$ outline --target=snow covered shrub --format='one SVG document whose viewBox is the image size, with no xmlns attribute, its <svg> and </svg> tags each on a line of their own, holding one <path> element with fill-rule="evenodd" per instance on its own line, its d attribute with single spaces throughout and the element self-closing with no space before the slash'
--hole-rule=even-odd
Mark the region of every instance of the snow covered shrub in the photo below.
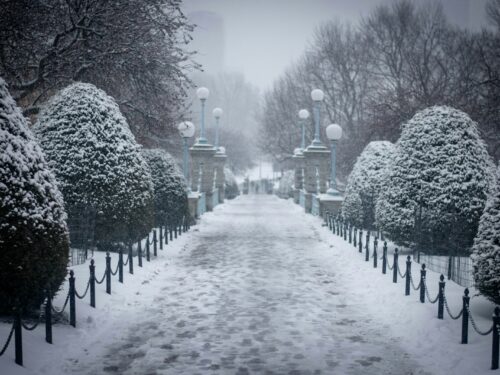
<svg viewBox="0 0 500 375">
<path fill-rule="evenodd" d="M 26 310 L 39 306 L 44 297 L 44 289 L 48 287 L 55 292 L 65 278 L 69 251 L 69 245 L 63 199 L 41 149 L 32 134 L 25 119 L 9 93 L 4 80 L 0 77 L 0 263 L 0 313 L 11 313 L 14 305 L 18 304 Z"/>
<path fill-rule="evenodd" d="M 90 207 L 96 212 L 94 238 L 99 249 L 106 249 L 130 241 L 134 241 L 148 233 L 152 226 L 153 214 L 153 185 L 149 167 L 141 155 L 140 148 L 131 132 L 125 119 L 114 100 L 103 91 L 90 84 L 75 83 L 62 90 L 54 96 L 41 114 L 34 128 L 35 133 L 40 141 L 58 181 L 63 194 L 70 221 L 78 219 L 71 214 L 79 207 Z"/>
<path fill-rule="evenodd" d="M 496 304 L 500 304 L 500 166 L 498 166 L 496 176 L 496 183 L 487 201 L 485 209 L 481 217 L 479 224 L 478 232 L 474 242 L 472 258 L 474 270 L 475 283 L 480 292 Z"/>
<path fill-rule="evenodd" d="M 281 198 L 288 198 L 293 197 L 294 181 L 294 171 L 292 170 L 286 170 L 282 175 L 279 181 L 278 189 L 278 193 Z"/>
<path fill-rule="evenodd" d="M 225 179 L 225 199 L 232 199 L 236 198 L 239 194 L 239 188 L 235 177 L 233 172 L 228 168 L 227 167 L 224 169 Z"/>
<path fill-rule="evenodd" d="M 157 224 L 165 225 L 167 222 L 172 223 L 179 223 L 188 210 L 187 195 L 187 187 L 183 175 L 172 156 L 162 149 L 143 149 L 142 153 L 151 170 L 154 188 L 154 200 L 155 222 Z"/>
<path fill-rule="evenodd" d="M 375 209 L 376 201 L 380 193 L 385 187 L 383 182 L 386 172 L 387 167 L 394 153 L 394 144 L 387 141 L 373 141 L 368 144 L 358 158 L 348 178 L 345 194 L 345 199 L 342 206 L 342 212 L 344 219 L 357 226 L 368 229 L 373 229 L 375 220 Z"/>
<path fill-rule="evenodd" d="M 428 252 L 439 254 L 467 254 L 477 230 L 480 216 L 483 210 L 489 189 L 493 181 L 492 164 L 485 145 L 479 135 L 477 124 L 461 111 L 445 106 L 434 106 L 426 109 L 418 113 L 403 126 L 401 137 L 397 142 L 394 158 L 389 168 L 386 181 L 376 208 L 377 221 L 395 242 L 410 245 L 416 245 Z"/>
</svg>

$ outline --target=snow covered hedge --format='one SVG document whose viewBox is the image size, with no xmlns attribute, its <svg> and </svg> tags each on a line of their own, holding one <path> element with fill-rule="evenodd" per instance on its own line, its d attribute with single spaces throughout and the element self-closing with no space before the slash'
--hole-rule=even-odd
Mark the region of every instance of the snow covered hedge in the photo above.
<svg viewBox="0 0 500 375">
<path fill-rule="evenodd" d="M 183 175 L 172 156 L 162 149 L 143 149 L 141 153 L 150 167 L 152 175 L 154 188 L 154 198 L 155 224 L 165 225 L 167 223 L 180 223 L 185 214 L 188 212 L 187 191 L 187 187 Z"/>
<path fill-rule="evenodd" d="M 393 161 L 389 169 L 382 193 L 377 203 L 376 212 L 377 222 L 394 241 L 408 245 L 416 245 L 428 252 L 436 254 L 467 254 L 477 231 L 478 223 L 486 202 L 486 198 L 493 181 L 492 163 L 485 144 L 479 135 L 477 124 L 466 114 L 450 107 L 435 105 L 418 113 L 403 126 L 401 137 L 397 143 Z"/>
<path fill-rule="evenodd" d="M 57 93 L 43 110 L 34 128 L 35 133 L 40 141 L 52 169 L 55 173 L 65 200 L 70 222 L 79 218 L 73 216 L 79 207 L 90 207 L 96 212 L 95 223 L 95 240 L 98 248 L 106 249 L 130 241 L 134 241 L 148 233 L 152 226 L 153 216 L 153 185 L 149 167 L 141 155 L 140 149 L 115 101 L 103 91 L 90 84 L 75 83 Z"/>
<path fill-rule="evenodd" d="M 498 166 L 496 176 L 496 183 L 487 201 L 485 209 L 480 220 L 478 232 L 474 242 L 472 258 L 474 270 L 474 275 L 476 286 L 482 293 L 496 304 L 500 304 L 500 166 Z"/>
<path fill-rule="evenodd" d="M 17 299 L 20 306 L 27 310 L 38 307 L 44 298 L 44 289 L 49 286 L 55 293 L 65 277 L 69 251 L 69 244 L 63 200 L 54 176 L 50 170 L 43 153 L 31 132 L 25 119 L 9 93 L 4 80 L 0 77 L 0 263 L 0 313 L 10 314 Z"/>
<path fill-rule="evenodd" d="M 376 202 L 381 191 L 385 188 L 384 181 L 387 167 L 394 153 L 394 144 L 387 141 L 373 141 L 368 144 L 358 158 L 348 178 L 345 194 L 345 199 L 342 206 L 342 212 L 343 218 L 358 227 L 369 229 L 374 229 L 375 217 L 375 208 Z"/>
<path fill-rule="evenodd" d="M 233 199 L 235 198 L 240 194 L 238 184 L 234 175 L 234 174 L 229 168 L 225 167 L 224 171 L 225 177 L 225 199 Z"/>
</svg>

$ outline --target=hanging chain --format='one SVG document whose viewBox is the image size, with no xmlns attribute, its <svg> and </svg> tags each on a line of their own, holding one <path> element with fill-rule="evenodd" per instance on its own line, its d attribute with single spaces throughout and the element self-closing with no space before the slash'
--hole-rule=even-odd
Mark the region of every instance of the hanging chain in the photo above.
<svg viewBox="0 0 500 375">
<path fill-rule="evenodd" d="M 426 279 L 424 279 L 424 283 L 425 291 L 428 301 L 432 304 L 436 303 L 438 301 L 439 297 L 439 292 L 433 301 L 430 297 L 429 290 L 426 284 Z"/>
<path fill-rule="evenodd" d="M 100 281 L 96 279 L 94 275 L 94 279 L 97 284 L 102 284 L 104 282 L 106 275 L 106 270 L 105 270 L 103 275 Z"/>
<path fill-rule="evenodd" d="M 64 304 L 61 310 L 59 311 L 53 306 L 52 305 L 52 310 L 55 314 L 61 316 L 65 309 L 66 309 L 69 299 L 70 295 L 69 290 L 65 300 Z"/>
<path fill-rule="evenodd" d="M 468 305 L 467 306 L 466 304 L 469 317 L 469 319 L 474 329 L 479 335 L 486 336 L 490 334 L 495 326 L 496 325 L 492 325 L 490 329 L 487 331 L 480 331 L 475 322 L 470 311 L 470 309 Z"/>
<path fill-rule="evenodd" d="M 421 283 L 419 283 L 418 287 L 415 287 L 415 286 L 412 274 L 410 272 L 410 279 L 412 287 L 415 291 L 419 290 L 421 285 Z"/>
<path fill-rule="evenodd" d="M 397 269 L 400 276 L 400 277 L 404 279 L 406 276 L 406 272 L 407 274 L 406 270 L 404 274 L 401 273 L 400 268 L 398 263 L 397 265 Z"/>
<path fill-rule="evenodd" d="M 456 320 L 460 318 L 462 315 L 464 310 L 462 309 L 458 315 L 454 316 L 451 312 L 449 307 L 448 304 L 447 300 L 446 295 L 443 296 L 444 300 L 444 304 L 446 309 L 448 313 L 448 314 L 452 320 Z"/>
<path fill-rule="evenodd" d="M 79 295 L 75 287 L 75 294 L 79 299 L 83 299 L 86 295 L 89 289 L 90 283 L 90 277 L 89 280 L 87 284 L 85 292 L 84 291 L 83 295 Z"/>
<path fill-rule="evenodd" d="M 119 260 L 116 267 L 116 270 L 113 272 L 112 270 L 111 273 L 114 277 L 118 272 L 119 268 Z"/>
<path fill-rule="evenodd" d="M 4 354 L 8 347 L 12 338 L 15 326 L 15 321 L 12 325 L 11 329 L 5 344 L 0 352 L 0 356 L 2 356 Z"/>
</svg>

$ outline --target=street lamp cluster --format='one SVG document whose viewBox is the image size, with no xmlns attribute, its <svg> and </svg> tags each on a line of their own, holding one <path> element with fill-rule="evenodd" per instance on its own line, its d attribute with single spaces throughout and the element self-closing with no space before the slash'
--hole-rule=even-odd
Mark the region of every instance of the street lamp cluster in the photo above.
<svg viewBox="0 0 500 375">
<path fill-rule="evenodd" d="M 224 183 L 225 179 L 224 170 L 225 161 L 226 157 L 225 152 L 225 148 L 219 145 L 219 123 L 223 113 L 222 108 L 214 108 L 212 113 L 215 121 L 215 136 L 214 145 L 211 145 L 206 138 L 205 127 L 205 106 L 210 93 L 208 89 L 204 87 L 197 88 L 196 94 L 201 103 L 199 137 L 190 149 L 187 141 L 195 135 L 195 127 L 193 123 L 189 121 L 183 121 L 178 126 L 179 133 L 183 140 L 183 169 L 185 180 L 188 186 L 188 192 L 196 191 L 199 194 L 189 194 L 190 199 L 198 199 L 201 206 L 206 206 L 206 210 L 210 210 L 219 203 L 224 201 Z M 199 216 L 200 212 L 204 212 L 205 208 L 196 208 L 192 216 Z"/>
<path fill-rule="evenodd" d="M 309 117 L 309 112 L 305 109 L 301 109 L 298 113 L 302 129 L 302 139 L 300 148 L 296 148 L 294 151 L 294 155 L 299 156 L 304 154 L 304 151 L 323 148 L 320 137 L 320 120 L 321 104 L 324 98 L 324 94 L 322 90 L 318 89 L 311 90 L 311 98 L 313 102 L 314 120 L 315 129 L 314 136 L 311 145 L 306 149 L 305 144 L 305 125 L 306 121 Z M 337 189 L 336 182 L 336 143 L 342 136 L 342 128 L 337 124 L 330 124 L 326 129 L 326 135 L 331 145 L 331 168 L 330 185 L 327 193 L 334 196 L 339 196 L 340 194 Z"/>
</svg>

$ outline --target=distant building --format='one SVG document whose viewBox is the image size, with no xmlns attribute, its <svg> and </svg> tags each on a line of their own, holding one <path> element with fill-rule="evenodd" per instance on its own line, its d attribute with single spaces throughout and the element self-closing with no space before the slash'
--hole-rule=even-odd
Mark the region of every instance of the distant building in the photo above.
<svg viewBox="0 0 500 375">
<path fill-rule="evenodd" d="M 197 52 L 195 59 L 198 63 L 202 64 L 204 71 L 211 74 L 216 74 L 222 72 L 225 64 L 225 37 L 224 22 L 222 17 L 216 13 L 209 11 L 194 11 L 186 14 L 191 23 L 197 25 L 193 34 L 193 40 L 190 47 Z"/>
</svg>

